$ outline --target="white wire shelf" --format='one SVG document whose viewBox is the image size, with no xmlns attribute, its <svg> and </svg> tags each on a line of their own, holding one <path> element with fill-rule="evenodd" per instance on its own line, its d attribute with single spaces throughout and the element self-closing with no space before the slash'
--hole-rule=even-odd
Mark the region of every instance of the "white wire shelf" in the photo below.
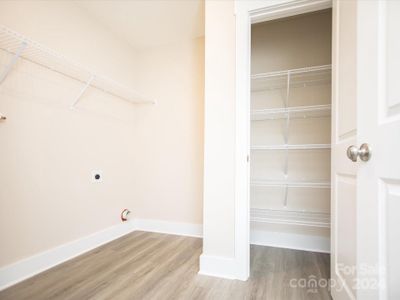
<svg viewBox="0 0 400 300">
<path fill-rule="evenodd" d="M 64 75 L 69 78 L 79 81 L 83 83 L 83 88 L 77 96 L 71 103 L 71 106 L 74 107 L 88 88 L 92 87 L 119 98 L 134 104 L 155 104 L 156 101 L 145 96 L 136 91 L 126 87 L 107 77 L 101 76 L 74 62 L 54 51 L 4 26 L 0 25 L 0 49 L 8 53 L 14 55 L 4 70 L 0 71 L 0 83 L 4 81 L 8 74 L 19 58 L 32 62 L 46 68 Z"/>
<path fill-rule="evenodd" d="M 256 222 L 278 224 L 292 225 L 305 226 L 317 227 L 330 228 L 330 213 L 300 211 L 280 210 L 257 208 L 250 208 L 250 217 L 252 222 Z"/>
<path fill-rule="evenodd" d="M 254 151 L 261 150 L 303 150 L 324 149 L 331 149 L 331 144 L 284 144 L 282 145 L 267 145 L 251 146 L 251 150 L 256 150 Z"/>
<path fill-rule="evenodd" d="M 290 119 L 309 118 L 327 117 L 331 116 L 331 104 L 321 105 L 304 106 L 284 108 L 260 109 L 252 110 L 251 115 L 251 120 L 254 121 L 271 120 L 280 119 L 284 119 L 290 116 Z"/>
<path fill-rule="evenodd" d="M 331 185 L 330 182 L 326 181 L 293 181 L 261 180 L 252 180 L 251 182 L 251 186 L 254 187 L 273 187 L 294 188 L 326 188 L 330 189 Z"/>
<path fill-rule="evenodd" d="M 251 75 L 251 79 L 260 79 L 277 77 L 281 77 L 286 76 L 289 74 L 302 74 L 306 73 L 322 71 L 331 70 L 331 65 L 322 65 L 318 66 L 314 66 L 301 68 L 284 70 L 280 71 L 276 71 L 263 73 L 259 73 Z"/>
<path fill-rule="evenodd" d="M 331 65 L 320 65 L 322 66 L 317 66 L 302 68 L 286 70 L 255 74 L 251 75 L 252 82 L 251 87 L 252 92 L 272 90 L 284 90 L 288 88 L 299 88 L 311 86 L 326 85 L 331 85 Z M 291 80 L 288 80 L 289 76 Z"/>
</svg>

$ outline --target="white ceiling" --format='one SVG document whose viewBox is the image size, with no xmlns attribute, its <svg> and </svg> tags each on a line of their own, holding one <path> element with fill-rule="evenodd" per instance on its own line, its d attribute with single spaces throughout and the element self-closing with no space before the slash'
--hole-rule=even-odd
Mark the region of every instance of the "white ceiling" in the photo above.
<svg viewBox="0 0 400 300">
<path fill-rule="evenodd" d="M 115 34 L 130 43 L 134 48 L 141 49 L 158 46 L 194 38 L 199 37 L 204 35 L 204 0 L 116 0 L 112 1 L 96 0 L 80 0 L 75 3 L 94 17 Z"/>
</svg>

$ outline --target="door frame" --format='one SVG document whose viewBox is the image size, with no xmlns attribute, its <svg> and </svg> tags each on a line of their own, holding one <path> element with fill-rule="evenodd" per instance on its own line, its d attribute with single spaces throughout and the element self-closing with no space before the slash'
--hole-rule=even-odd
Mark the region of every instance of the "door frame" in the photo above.
<svg viewBox="0 0 400 300">
<path fill-rule="evenodd" d="M 250 272 L 250 172 L 249 168 L 250 146 L 250 102 L 251 98 L 250 91 L 251 59 L 251 24 L 292 16 L 325 9 L 332 7 L 332 0 L 253 0 L 247 1 L 235 0 L 236 29 L 236 78 L 235 83 L 236 87 L 235 108 L 235 258 L 237 265 L 237 279 L 244 280 L 248 279 Z"/>
</svg>

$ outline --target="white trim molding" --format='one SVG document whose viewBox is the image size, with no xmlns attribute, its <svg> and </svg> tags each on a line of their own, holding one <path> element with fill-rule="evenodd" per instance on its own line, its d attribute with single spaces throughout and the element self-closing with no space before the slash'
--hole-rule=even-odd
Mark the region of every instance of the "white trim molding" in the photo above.
<svg viewBox="0 0 400 300">
<path fill-rule="evenodd" d="M 250 153 L 250 79 L 251 75 L 250 71 L 251 59 L 251 24 L 320 10 L 332 7 L 332 0 L 250 0 L 246 1 L 236 0 L 235 3 L 236 27 L 236 72 L 235 123 L 235 234 L 235 257 L 237 269 L 235 274 L 232 273 L 232 277 L 246 281 L 249 276 L 250 256 L 250 203 L 249 188 L 250 182 L 248 158 Z M 224 274 L 223 269 L 216 273 Z"/>
<path fill-rule="evenodd" d="M 251 15 L 251 23 L 256 23 L 268 21 L 292 16 L 300 14 L 303 14 L 320 10 L 327 9 L 332 7 L 332 0 L 268 0 L 269 4 L 269 7 L 261 7 L 259 3 L 263 1 L 250 1 L 249 3 L 253 2 L 253 5 L 247 6 L 249 11 Z"/>
<path fill-rule="evenodd" d="M 71 259 L 91 250 L 127 234 L 135 230 L 132 222 L 124 222 L 95 233 L 85 237 L 48 250 L 22 260 L 10 265 L 0 268 L 0 291 L 8 287 L 31 277 L 53 267 Z"/>
<path fill-rule="evenodd" d="M 169 234 L 202 238 L 202 224 L 182 223 L 148 219 L 132 219 L 132 220 L 118 224 L 80 239 L 67 243 L 32 256 L 7 266 L 0 268 L 0 291 L 8 287 L 31 277 L 87 252 L 102 245 L 112 241 L 132 232 L 137 231 L 155 232 Z"/>
<path fill-rule="evenodd" d="M 330 238 L 316 235 L 308 235 L 298 234 L 279 232 L 273 232 L 261 230 L 252 230 L 250 236 L 251 244 L 255 245 L 266 246 L 299 250 L 316 252 L 325 253 L 330 253 Z"/>
<path fill-rule="evenodd" d="M 133 219 L 133 220 L 115 225 L 106 229 L 85 237 L 48 250 L 17 262 L 13 264 L 0 268 L 0 291 L 8 287 L 40 273 L 116 239 L 135 231 L 141 231 L 161 233 L 202 238 L 202 224 L 197 224 L 165 221 L 150 219 Z M 329 239 L 322 238 L 280 233 L 267 233 L 263 231 L 259 232 L 255 231 L 251 233 L 251 243 L 256 245 L 295 249 L 319 252 L 329 252 Z M 201 254 L 200 259 L 201 269 L 198 274 L 232 279 L 247 280 L 239 276 L 243 273 L 243 265 L 239 264 L 236 258 L 212 256 Z"/>
<path fill-rule="evenodd" d="M 170 222 L 157 220 L 145 219 L 134 219 L 127 222 L 121 223 L 108 228 L 85 237 L 45 251 L 4 267 L 0 268 L 0 291 L 10 286 L 22 281 L 58 265 L 93 249 L 110 242 L 134 231 L 138 231 L 157 232 L 161 233 L 195 237 L 202 238 L 202 224 L 197 224 Z"/>
<path fill-rule="evenodd" d="M 203 275 L 218 277 L 230 279 L 237 279 L 237 266 L 235 258 L 212 256 L 202 254 L 200 257 L 200 264 L 201 268 L 198 274 Z"/>
<path fill-rule="evenodd" d="M 165 221 L 150 219 L 134 219 L 133 222 L 135 229 L 141 231 L 162 233 L 169 234 L 185 236 L 196 237 L 202 237 L 202 224 L 183 223 L 177 222 L 173 222 Z"/>
</svg>

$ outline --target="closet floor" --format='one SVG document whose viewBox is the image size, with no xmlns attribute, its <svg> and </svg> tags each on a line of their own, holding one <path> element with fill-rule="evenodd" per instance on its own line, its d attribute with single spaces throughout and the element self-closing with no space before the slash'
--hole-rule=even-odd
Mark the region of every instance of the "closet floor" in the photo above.
<svg viewBox="0 0 400 300">
<path fill-rule="evenodd" d="M 247 282 L 215 278 L 197 274 L 199 267 L 199 257 L 202 251 L 202 239 L 146 232 L 134 232 L 62 264 L 0 292 L 0 299 L 10 299 L 14 300 L 25 299 L 146 299 L 297 299 L 331 299 L 327 288 L 307 286 L 309 279 L 327 279 L 329 275 L 329 255 L 310 252 L 259 246 L 251 246 L 251 276 Z"/>
</svg>

